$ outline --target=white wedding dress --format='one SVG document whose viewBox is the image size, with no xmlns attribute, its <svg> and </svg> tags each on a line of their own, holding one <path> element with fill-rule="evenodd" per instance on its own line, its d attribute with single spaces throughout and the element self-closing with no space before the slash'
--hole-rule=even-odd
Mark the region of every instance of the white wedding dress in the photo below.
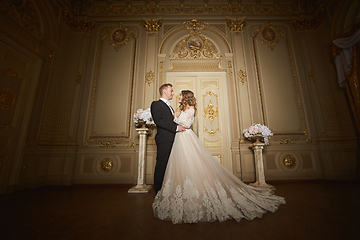
<svg viewBox="0 0 360 240">
<path fill-rule="evenodd" d="M 267 211 L 275 212 L 278 208 L 280 204 L 285 204 L 284 198 L 273 194 L 271 190 L 255 188 L 244 183 L 235 176 L 219 163 L 207 150 L 202 144 L 197 136 L 190 128 L 194 119 L 195 110 L 191 108 L 181 113 L 179 117 L 174 119 L 175 122 L 182 125 L 188 129 L 186 131 L 176 133 L 174 142 L 166 170 L 162 187 L 155 197 L 153 204 L 154 216 L 162 220 L 170 220 L 175 224 L 184 222 L 189 223 L 219 221 L 221 222 L 230 219 L 234 219 L 239 222 L 242 218 L 251 220 L 257 217 L 261 217 Z"/>
</svg>

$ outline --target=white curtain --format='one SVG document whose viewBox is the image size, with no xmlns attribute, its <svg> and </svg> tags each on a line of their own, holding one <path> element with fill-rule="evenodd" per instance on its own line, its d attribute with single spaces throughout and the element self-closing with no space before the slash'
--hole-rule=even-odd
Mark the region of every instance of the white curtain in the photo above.
<svg viewBox="0 0 360 240">
<path fill-rule="evenodd" d="M 344 82 L 346 79 L 346 73 L 351 70 L 351 64 L 353 56 L 353 52 L 352 47 L 357 44 L 360 40 L 360 29 L 351 36 L 346 38 L 339 38 L 334 40 L 333 43 L 336 47 L 340 48 L 341 50 L 340 54 L 336 56 L 335 60 L 335 63 L 337 71 L 338 79 L 340 87 L 344 87 Z"/>
</svg>

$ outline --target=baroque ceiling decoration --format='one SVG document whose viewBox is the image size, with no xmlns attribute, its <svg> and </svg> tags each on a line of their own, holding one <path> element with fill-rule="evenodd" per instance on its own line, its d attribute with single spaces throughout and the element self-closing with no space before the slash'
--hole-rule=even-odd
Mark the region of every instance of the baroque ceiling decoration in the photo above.
<svg viewBox="0 0 360 240">
<path fill-rule="evenodd" d="M 30 0 L 19 0 L 15 1 L 11 0 L 0 0 L 0 12 L 1 12 L 19 25 L 25 29 L 38 39 L 42 39 L 41 33 L 40 18 L 38 13 L 32 1 Z"/>
<path fill-rule="evenodd" d="M 130 37 L 132 37 L 136 38 L 137 36 L 137 29 L 133 27 L 127 27 L 122 25 L 122 23 L 119 23 L 119 26 L 115 28 L 110 28 L 109 27 L 107 36 L 108 42 L 109 44 L 114 47 L 114 48 L 117 52 L 124 46 L 129 42 Z"/>
</svg>

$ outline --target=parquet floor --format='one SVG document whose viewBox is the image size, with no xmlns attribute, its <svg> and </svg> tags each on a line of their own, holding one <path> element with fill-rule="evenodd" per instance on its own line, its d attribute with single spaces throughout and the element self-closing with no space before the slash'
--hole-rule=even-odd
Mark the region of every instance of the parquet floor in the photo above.
<svg viewBox="0 0 360 240">
<path fill-rule="evenodd" d="M 128 194 L 129 185 L 114 185 L 46 187 L 21 192 L 10 195 L 0 196 L 0 239 L 32 239 L 61 240 L 70 239 L 83 240 L 102 239 L 106 240 L 117 239 L 137 239 L 141 240 L 164 239 L 184 240 L 201 239 L 211 240 L 215 239 L 268 240 L 303 240 L 360 239 L 360 185 L 350 182 L 336 182 L 318 181 L 316 182 L 307 182 L 287 183 L 283 182 L 271 183 L 277 188 L 276 194 L 286 198 L 287 204 L 280 207 L 276 213 L 265 213 L 262 217 L 251 221 L 245 220 L 238 222 L 231 220 L 222 223 L 218 222 L 174 225 L 170 222 L 158 220 L 153 215 L 151 206 L 155 193 L 153 189 L 148 194 Z"/>
</svg>

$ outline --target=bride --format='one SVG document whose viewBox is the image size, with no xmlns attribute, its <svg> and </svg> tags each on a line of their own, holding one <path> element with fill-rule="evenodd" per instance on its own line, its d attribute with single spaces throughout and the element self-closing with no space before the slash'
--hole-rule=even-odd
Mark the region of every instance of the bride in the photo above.
<svg viewBox="0 0 360 240">
<path fill-rule="evenodd" d="M 179 124 L 187 128 L 187 130 L 176 134 L 166 170 L 162 187 L 156 196 L 152 205 L 155 217 L 164 220 L 170 220 L 175 224 L 184 222 L 186 223 L 209 222 L 217 220 L 221 222 L 230 219 L 234 219 L 239 222 L 242 218 L 251 220 L 257 217 L 261 217 L 267 211 L 275 212 L 278 208 L 280 204 L 285 204 L 285 198 L 274 195 L 271 190 L 255 188 L 244 183 L 230 172 L 217 161 L 213 157 L 202 144 L 197 136 L 190 128 L 194 120 L 196 109 L 196 100 L 192 91 L 188 90 L 183 90 L 179 96 L 180 110 L 174 113 L 174 121 Z"/>
</svg>

